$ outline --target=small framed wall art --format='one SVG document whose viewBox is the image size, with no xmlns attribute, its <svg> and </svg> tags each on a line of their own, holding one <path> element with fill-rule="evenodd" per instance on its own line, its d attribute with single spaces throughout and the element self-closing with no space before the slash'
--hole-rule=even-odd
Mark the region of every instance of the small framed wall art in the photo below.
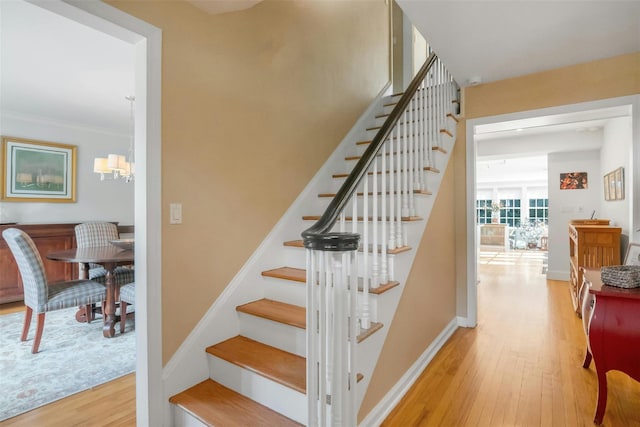
<svg viewBox="0 0 640 427">
<path fill-rule="evenodd" d="M 624 200 L 625 196 L 624 175 L 624 169 L 625 168 L 621 167 L 605 175 L 603 181 L 604 197 L 606 201 Z"/>
<path fill-rule="evenodd" d="M 560 189 L 563 190 L 588 189 L 588 176 L 587 172 L 571 172 L 567 173 L 560 173 Z"/>
</svg>

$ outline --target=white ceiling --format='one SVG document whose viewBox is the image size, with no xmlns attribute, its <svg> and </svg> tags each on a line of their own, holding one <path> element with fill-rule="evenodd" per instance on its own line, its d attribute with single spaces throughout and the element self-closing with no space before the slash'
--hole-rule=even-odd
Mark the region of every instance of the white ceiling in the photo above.
<svg viewBox="0 0 640 427">
<path fill-rule="evenodd" d="M 640 50 L 640 1 L 557 1 L 434 1 L 398 0 L 462 85 L 469 77 L 478 76 L 485 82 Z M 0 109 L 3 115 L 27 116 L 126 133 L 129 125 L 129 104 L 124 97 L 133 93 L 134 51 L 130 44 L 96 31 L 22 0 L 0 0 Z M 190 0 L 191 4 L 210 9 L 209 13 L 226 12 L 229 5 L 251 6 L 257 0 L 225 1 Z"/>
<path fill-rule="evenodd" d="M 623 54 L 640 51 L 640 1 L 601 0 L 597 1 L 571 0 L 528 0 L 497 1 L 477 0 L 458 1 L 396 0 L 444 62 L 460 85 L 465 86 L 471 79 L 478 78 L 484 83 L 591 61 Z"/>
<path fill-rule="evenodd" d="M 124 97 L 134 94 L 134 49 L 132 45 L 21 0 L 0 0 L 0 108 L 2 115 L 34 118 L 45 121 L 61 122 L 123 134 L 130 134 L 130 103 Z"/>
</svg>

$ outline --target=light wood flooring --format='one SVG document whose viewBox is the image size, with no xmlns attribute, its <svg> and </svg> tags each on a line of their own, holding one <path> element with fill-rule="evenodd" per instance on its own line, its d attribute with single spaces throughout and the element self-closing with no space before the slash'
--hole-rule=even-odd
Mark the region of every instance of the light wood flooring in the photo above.
<svg viewBox="0 0 640 427">
<path fill-rule="evenodd" d="M 567 282 L 547 280 L 542 271 L 545 252 L 535 251 L 481 252 L 479 259 L 479 323 L 475 329 L 459 329 L 436 356 L 401 402 L 388 417 L 383 426 L 591 426 L 596 403 L 597 381 L 593 363 L 589 370 L 581 368 L 584 355 L 585 341 L 581 320 L 573 314 Z M 620 372 L 610 372 L 608 376 L 609 394 L 603 425 L 613 427 L 640 427 L 640 384 Z"/>
<path fill-rule="evenodd" d="M 479 261 L 479 326 L 474 329 L 459 329 L 433 360 L 401 402 L 388 417 L 382 426 L 567 426 L 591 426 L 596 397 L 597 382 L 593 365 L 587 371 L 581 367 L 585 344 L 581 321 L 573 314 L 566 281 L 547 281 L 542 272 L 544 253 L 535 251 L 513 251 L 509 252 L 482 252 Z M 135 426 L 135 375 L 131 375 L 0 423 L 0 426 Z M 610 427 L 640 427 L 640 384 L 617 372 L 609 372 L 609 398 L 603 425 Z"/>
</svg>

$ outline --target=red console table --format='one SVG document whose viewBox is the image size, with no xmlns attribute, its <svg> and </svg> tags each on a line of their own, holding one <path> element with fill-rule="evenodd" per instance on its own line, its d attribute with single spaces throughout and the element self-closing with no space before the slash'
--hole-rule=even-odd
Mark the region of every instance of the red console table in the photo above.
<svg viewBox="0 0 640 427">
<path fill-rule="evenodd" d="M 627 374 L 636 381 L 640 381 L 640 288 L 632 289 L 627 289 L 608 286 L 603 284 L 600 277 L 600 269 L 583 269 L 583 285 L 581 290 L 583 323 L 587 337 L 587 349 L 583 365 L 584 368 L 588 368 L 593 358 L 598 380 L 598 392 L 597 405 L 593 422 L 601 425 L 607 402 L 607 384 L 606 373 L 611 370 L 617 370 Z"/>
</svg>

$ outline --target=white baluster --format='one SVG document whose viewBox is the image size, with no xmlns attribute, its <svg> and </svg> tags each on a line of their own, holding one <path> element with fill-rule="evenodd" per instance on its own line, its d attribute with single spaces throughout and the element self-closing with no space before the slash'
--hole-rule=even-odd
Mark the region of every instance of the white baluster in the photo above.
<svg viewBox="0 0 640 427">
<path fill-rule="evenodd" d="M 379 220 L 378 215 L 378 159 L 376 155 L 373 162 L 373 185 L 372 208 L 372 231 L 373 235 L 372 244 L 372 275 L 371 288 L 377 288 L 379 285 L 379 272 L 378 249 L 378 239 L 379 235 L 378 224 Z"/>
<path fill-rule="evenodd" d="M 386 283 L 388 275 L 387 268 L 387 252 L 386 248 L 387 244 L 386 232 L 387 224 L 387 217 L 386 208 L 388 201 L 386 186 L 387 172 L 386 165 L 387 151 L 389 148 L 388 139 L 384 144 L 381 150 L 382 155 L 381 162 L 381 220 L 381 235 L 380 240 L 381 244 L 380 251 L 380 258 L 381 262 L 380 269 L 380 283 Z M 391 176 L 392 172 L 387 175 Z"/>
<path fill-rule="evenodd" d="M 415 140 L 415 135 L 417 131 L 417 125 L 416 125 L 414 109 L 415 107 L 414 102 L 414 98 L 412 98 L 409 103 L 410 107 L 409 123 L 410 127 L 408 145 L 407 175 L 407 186 L 408 198 L 409 216 L 416 216 L 415 210 L 414 190 L 414 162 Z"/>
<path fill-rule="evenodd" d="M 370 326 L 369 299 L 369 294 L 368 296 L 370 274 L 369 273 L 369 249 L 368 226 L 368 209 L 369 211 L 368 202 L 368 174 L 366 174 L 363 180 L 364 181 L 363 208 L 363 231 L 362 235 L 363 245 L 363 293 L 361 307 L 361 316 L 360 320 L 362 329 L 368 329 Z"/>
<path fill-rule="evenodd" d="M 306 363 L 307 381 L 307 395 L 309 402 L 314 402 L 317 404 L 308 404 L 307 417 L 308 426 L 318 426 L 318 413 L 320 410 L 318 406 L 320 400 L 318 394 L 318 345 L 319 335 L 317 329 L 318 324 L 317 319 L 318 307 L 317 290 L 320 286 L 313 286 L 313 277 L 316 277 L 316 251 L 306 249 L 306 262 L 307 270 L 306 274 L 307 290 L 307 308 L 306 315 L 308 328 L 307 333 L 306 349 L 307 359 Z"/>
<path fill-rule="evenodd" d="M 395 236 L 396 238 L 394 217 L 395 211 L 395 201 L 396 197 L 394 183 L 395 174 L 394 167 L 394 157 L 393 130 L 386 144 L 389 148 L 389 220 L 389 249 L 396 249 L 396 243 Z M 399 138 L 399 130 L 397 124 L 394 129 L 395 131 L 396 139 Z"/>
<path fill-rule="evenodd" d="M 402 157 L 401 148 L 401 125 L 397 123 L 398 132 L 396 142 L 396 168 L 395 172 L 396 180 L 396 187 L 395 206 L 396 212 L 395 219 L 396 247 L 402 247 L 403 245 L 401 223 L 402 211 L 401 213 L 402 201 L 402 172 L 401 161 Z"/>
<path fill-rule="evenodd" d="M 356 251 L 353 251 L 346 255 L 350 260 L 349 264 L 350 268 L 349 281 L 349 326 L 350 330 L 349 335 L 349 364 L 348 368 L 349 376 L 349 413 L 345 417 L 345 426 L 355 426 L 357 423 L 357 406 L 356 391 L 357 377 L 356 360 L 358 325 L 356 314 L 357 292 L 357 260 Z"/>
<path fill-rule="evenodd" d="M 331 384 L 331 426 L 340 426 L 343 422 L 343 412 L 346 387 L 345 374 L 347 367 L 347 323 L 348 315 L 346 312 L 346 277 L 342 262 L 342 252 L 332 253 L 331 259 L 333 276 L 332 296 L 333 308 L 333 318 L 331 334 L 332 350 L 330 354 L 332 371 L 330 372 Z"/>
<path fill-rule="evenodd" d="M 409 207 L 408 186 L 408 139 L 409 137 L 408 132 L 407 113 L 403 114 L 404 127 L 403 125 L 402 159 L 402 208 L 401 217 L 410 217 Z"/>
<path fill-rule="evenodd" d="M 327 358 L 328 351 L 327 346 L 327 338 L 328 334 L 327 325 L 326 277 L 327 279 L 325 260 L 327 254 L 321 251 L 318 253 L 319 271 L 319 308 L 318 331 L 320 338 L 318 353 L 318 362 L 319 366 L 318 379 L 319 410 L 318 419 L 320 426 L 326 426 L 326 422 L 327 406 L 326 402 L 327 390 L 327 367 L 328 363 Z"/>
</svg>

